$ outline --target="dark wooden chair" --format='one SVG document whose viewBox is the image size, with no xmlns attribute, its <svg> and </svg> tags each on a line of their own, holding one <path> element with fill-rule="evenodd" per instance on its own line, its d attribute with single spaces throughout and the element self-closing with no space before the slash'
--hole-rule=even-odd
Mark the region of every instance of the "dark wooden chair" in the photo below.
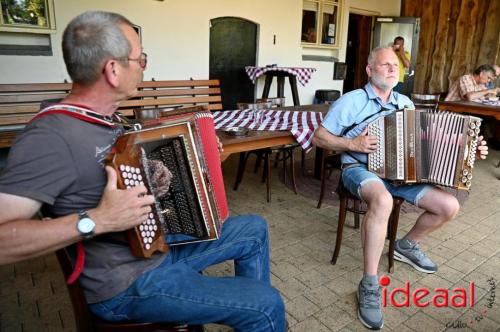
<svg viewBox="0 0 500 332">
<path fill-rule="evenodd" d="M 287 181 L 287 162 L 290 161 L 290 176 L 294 193 L 297 194 L 297 190 L 295 178 L 295 166 L 294 149 L 300 146 L 297 144 L 289 144 L 287 145 L 279 146 L 239 153 L 239 163 L 235 182 L 232 190 L 237 190 L 242 180 L 247 161 L 251 154 L 256 154 L 256 161 L 254 169 L 255 174 L 258 170 L 263 159 L 264 161 L 264 171 L 262 177 L 262 182 L 266 182 L 267 190 L 267 202 L 271 202 L 271 179 L 272 175 L 271 168 L 271 155 L 275 155 L 274 165 L 275 167 L 281 162 L 283 166 L 284 180 Z M 268 109 L 274 107 L 282 107 L 284 104 L 284 98 L 267 98 L 257 100 L 257 103 L 237 103 L 239 109 Z"/>
<path fill-rule="evenodd" d="M 411 98 L 416 108 L 420 108 L 431 109 L 437 110 L 439 99 L 440 101 L 440 94 L 419 94 L 411 93 Z"/>
<path fill-rule="evenodd" d="M 96 331 L 109 332 L 117 332 L 121 331 L 132 332 L 150 332 L 154 331 L 177 332 L 204 332 L 203 325 L 189 326 L 184 324 L 182 325 L 170 323 L 143 323 L 130 321 L 118 322 L 111 322 L 105 321 L 92 314 L 88 308 L 85 296 L 83 290 L 78 281 L 71 284 L 66 284 L 70 297 L 76 322 L 77 332 L 92 332 Z M 66 280 L 71 275 L 73 268 L 70 257 L 66 249 L 61 249 L 56 251 L 56 255 Z"/>
<path fill-rule="evenodd" d="M 334 252 L 331 261 L 332 265 L 336 264 L 342 242 L 343 230 L 347 213 L 348 211 L 354 213 L 354 228 L 358 229 L 360 224 L 360 215 L 365 215 L 367 208 L 366 204 L 348 191 L 343 185 L 340 175 L 338 184 L 336 190 L 340 202 L 339 209 L 339 216 L 337 228 L 337 233 Z M 397 197 L 393 197 L 393 208 L 389 219 L 387 237 L 389 240 L 389 250 L 388 254 L 389 266 L 389 272 L 393 273 L 394 265 L 394 246 L 397 233 L 401 204 L 405 201 L 401 198 Z M 326 182 L 334 169 L 340 170 L 341 163 L 340 160 L 340 154 L 335 152 L 328 154 L 325 150 L 322 155 L 321 167 L 321 190 L 317 208 L 321 208 L 322 202 L 325 192 Z"/>
<path fill-rule="evenodd" d="M 339 214 L 336 239 L 334 252 L 330 263 L 335 266 L 339 254 L 342 241 L 343 230 L 345 222 L 347 211 L 354 213 L 358 217 L 355 221 L 355 228 L 359 228 L 359 216 L 366 213 L 366 204 L 350 193 L 345 187 L 344 187 L 340 177 L 336 192 L 337 192 L 340 202 L 339 210 Z M 402 198 L 397 197 L 393 197 L 393 208 L 389 219 L 387 237 L 389 240 L 388 263 L 389 263 L 388 271 L 392 273 L 394 269 L 394 249 L 399 219 L 400 210 L 401 206 L 404 201 Z"/>
</svg>

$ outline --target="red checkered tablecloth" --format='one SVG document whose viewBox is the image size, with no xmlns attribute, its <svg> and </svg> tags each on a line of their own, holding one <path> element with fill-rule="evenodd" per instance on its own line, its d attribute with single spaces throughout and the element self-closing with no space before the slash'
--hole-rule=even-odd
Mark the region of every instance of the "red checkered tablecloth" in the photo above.
<svg viewBox="0 0 500 332">
<path fill-rule="evenodd" d="M 254 130 L 281 131 L 289 130 L 304 150 L 309 151 L 312 146 L 312 142 L 313 135 L 317 127 L 321 124 L 323 116 L 321 112 L 306 112 L 271 110 L 239 110 L 233 111 L 223 111 L 213 112 L 215 125 L 215 129 L 221 129 L 233 127 L 242 127 Z"/>
<path fill-rule="evenodd" d="M 260 67 L 246 66 L 245 71 L 254 84 L 256 79 L 264 74 L 269 71 L 281 71 L 289 73 L 295 75 L 298 81 L 304 86 L 306 85 L 311 78 L 312 74 L 317 70 L 314 68 L 286 67 L 268 66 L 264 67 Z"/>
</svg>

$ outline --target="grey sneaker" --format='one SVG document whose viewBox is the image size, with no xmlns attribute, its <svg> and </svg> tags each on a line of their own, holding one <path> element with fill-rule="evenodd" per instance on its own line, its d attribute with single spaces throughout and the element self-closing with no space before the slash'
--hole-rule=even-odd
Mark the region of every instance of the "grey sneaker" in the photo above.
<svg viewBox="0 0 500 332">
<path fill-rule="evenodd" d="M 420 248 L 418 244 L 412 244 L 410 248 L 406 249 L 401 246 L 401 242 L 405 239 L 398 239 L 395 244 L 394 258 L 399 261 L 404 262 L 412 266 L 417 270 L 426 273 L 435 273 L 438 269 L 437 264 L 430 260 L 426 255 Z M 406 240 L 408 243 L 410 242 Z"/>
<path fill-rule="evenodd" d="M 363 325 L 370 329 L 374 330 L 378 330 L 382 328 L 384 323 L 383 318 L 381 307 L 380 294 L 380 288 L 377 284 L 375 287 L 370 287 L 366 285 L 362 282 L 359 283 L 357 295 L 358 303 L 358 317 Z"/>
</svg>

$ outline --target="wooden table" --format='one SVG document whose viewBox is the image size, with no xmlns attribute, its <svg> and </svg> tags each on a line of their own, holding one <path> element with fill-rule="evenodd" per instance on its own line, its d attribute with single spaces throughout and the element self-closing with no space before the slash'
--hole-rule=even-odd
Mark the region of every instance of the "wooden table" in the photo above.
<svg viewBox="0 0 500 332">
<path fill-rule="evenodd" d="M 226 160 L 231 154 L 243 152 L 275 146 L 294 143 L 295 139 L 290 131 L 260 131 L 250 130 L 246 136 L 233 136 L 227 135 L 223 130 L 218 130 L 217 134 L 223 146 L 224 152 L 220 155 L 221 161 Z"/>
<path fill-rule="evenodd" d="M 438 106 L 439 110 L 447 110 L 451 112 L 473 114 L 473 115 L 494 117 L 497 121 L 500 120 L 500 106 L 495 106 L 483 104 L 478 102 L 466 101 L 439 101 Z"/>
</svg>

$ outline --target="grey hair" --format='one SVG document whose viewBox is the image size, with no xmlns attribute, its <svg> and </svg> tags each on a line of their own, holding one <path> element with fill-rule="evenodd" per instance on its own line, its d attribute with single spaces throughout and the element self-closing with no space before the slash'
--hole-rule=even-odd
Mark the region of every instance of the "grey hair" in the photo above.
<svg viewBox="0 0 500 332">
<path fill-rule="evenodd" d="M 496 71 L 494 67 L 492 65 L 484 64 L 479 66 L 474 70 L 473 74 L 478 75 L 482 72 L 488 72 L 492 74 L 492 75 L 496 75 Z"/>
<path fill-rule="evenodd" d="M 118 59 L 128 57 L 131 51 L 131 46 L 120 27 L 120 25 L 127 25 L 132 26 L 132 23 L 122 15 L 114 13 L 101 11 L 89 11 L 75 17 L 68 25 L 64 31 L 62 43 L 63 55 L 67 70 L 73 82 L 85 85 L 95 82 L 98 78 L 102 70 L 105 61 L 112 58 Z"/>
<path fill-rule="evenodd" d="M 393 47 L 375 47 L 370 53 L 367 60 L 368 64 L 368 65 L 373 66 L 374 64 L 376 54 L 384 50 L 389 50 L 393 52 L 395 51 L 391 48 Z"/>
</svg>

